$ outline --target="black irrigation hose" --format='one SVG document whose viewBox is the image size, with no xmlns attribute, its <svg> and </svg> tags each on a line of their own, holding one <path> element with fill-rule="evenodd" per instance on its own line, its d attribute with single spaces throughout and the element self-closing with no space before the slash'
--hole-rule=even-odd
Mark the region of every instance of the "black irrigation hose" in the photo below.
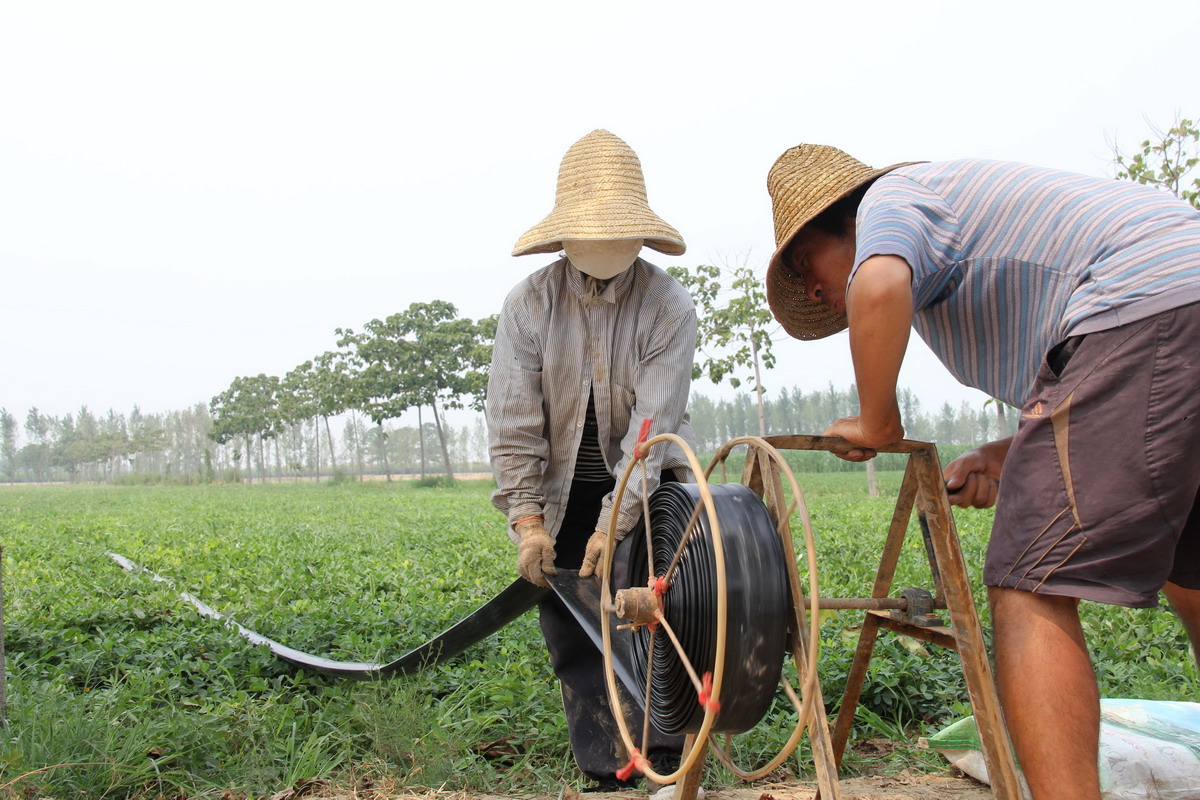
<svg viewBox="0 0 1200 800">
<path fill-rule="evenodd" d="M 194 607 L 202 615 L 223 621 L 252 643 L 268 647 L 275 656 L 294 665 L 328 674 L 356 679 L 373 679 L 393 677 L 411 673 L 454 656 L 498 630 L 534 606 L 549 591 L 519 578 L 478 609 L 437 636 L 398 658 L 386 663 L 372 663 L 337 661 L 293 649 L 246 628 L 236 621 L 220 613 L 189 593 L 180 593 L 180 597 Z M 123 568 L 133 572 L 148 572 L 157 583 L 169 581 L 115 553 L 108 553 Z"/>
<path fill-rule="evenodd" d="M 178 596 L 198 611 L 200 615 L 221 621 L 251 643 L 268 648 L 277 658 L 300 667 L 335 676 L 361 680 L 380 679 L 407 675 L 455 656 L 494 633 L 536 605 L 550 591 L 519 578 L 489 601 L 440 634 L 396 659 L 385 663 L 338 661 L 294 649 L 254 631 L 208 605 L 190 593 L 182 592 Z M 600 578 L 580 579 L 576 570 L 559 569 L 555 576 L 547 576 L 552 588 L 592 639 L 599 651 L 601 647 L 601 616 L 599 610 Z M 626 639 L 614 651 L 617 675 L 631 693 L 641 692 L 633 676 Z M 169 580 L 119 554 L 108 553 L 109 557 L 128 572 L 148 574 L 153 581 L 170 584 Z"/>
<path fill-rule="evenodd" d="M 723 541 L 727 584 L 727 634 L 720 710 L 712 731 L 737 734 L 755 726 L 767 710 L 777 689 L 786 652 L 789 585 L 782 545 L 766 506 L 753 491 L 741 484 L 709 484 Z M 698 675 L 714 668 L 717 626 L 717 582 L 715 557 L 707 513 L 700 513 L 695 531 L 689 538 L 662 603 L 664 613 Z M 696 733 L 701 727 L 705 711 L 677 652 L 664 632 L 654 637 L 651 689 L 651 718 L 657 728 L 667 734 Z M 684 529 L 702 498 L 696 484 L 666 483 L 649 498 L 655 576 L 664 575 L 684 535 Z M 614 554 L 613 581 L 614 587 L 643 586 L 648 575 L 644 530 L 640 527 L 631 532 Z M 624 635 L 632 636 L 632 667 L 639 685 L 645 687 L 649 629 L 642 627 Z"/>
<path fill-rule="evenodd" d="M 714 732 L 741 732 L 754 726 L 765 713 L 777 685 L 785 649 L 788 590 L 782 548 L 766 508 L 753 492 L 739 484 L 710 484 L 725 543 L 728 606 L 727 649 L 720 712 Z M 457 655 L 503 627 L 537 604 L 548 591 L 519 578 L 482 606 L 434 638 L 394 660 L 384 663 L 338 661 L 296 650 L 249 629 L 184 591 L 179 596 L 204 616 L 220 620 L 254 644 L 268 647 L 276 657 L 299 667 L 351 679 L 380 679 L 408 674 Z M 715 563 L 707 516 L 701 513 L 697 533 L 690 538 L 663 603 L 666 618 L 680 636 L 691 661 L 701 675 L 713 668 L 717 617 Z M 664 634 L 655 640 L 652 720 L 665 733 L 693 732 L 699 729 L 704 713 L 677 653 Z M 655 575 L 665 573 L 700 495 L 695 484 L 668 483 L 660 487 L 650 499 L 655 551 Z M 556 592 L 600 648 L 599 579 L 580 579 L 573 570 L 562 570 L 551 581 Z M 639 705 L 643 700 L 648 632 L 641 629 L 630 634 L 620 630 L 614 649 L 615 670 Z M 644 534 L 640 526 L 616 548 L 612 574 L 616 587 L 642 586 L 647 575 Z M 149 573 L 156 582 L 171 582 L 113 552 L 108 555 L 127 571 Z"/>
</svg>

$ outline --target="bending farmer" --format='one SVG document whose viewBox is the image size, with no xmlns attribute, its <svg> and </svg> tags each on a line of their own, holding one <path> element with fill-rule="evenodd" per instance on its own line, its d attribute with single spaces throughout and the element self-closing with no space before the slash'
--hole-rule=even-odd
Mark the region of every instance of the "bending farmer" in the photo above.
<svg viewBox="0 0 1200 800">
<path fill-rule="evenodd" d="M 860 446 L 846 457 L 862 461 L 903 436 L 895 385 L 912 326 L 960 381 L 1023 410 L 1015 437 L 985 445 L 948 464 L 945 473 L 952 500 L 960 506 L 997 507 L 984 573 L 992 610 L 997 679 L 1008 728 L 1034 799 L 1098 800 L 1099 696 L 1077 610 L 1080 599 L 1133 607 L 1152 607 L 1163 589 L 1196 644 L 1200 629 L 1200 288 L 1200 214 L 1184 202 L 1153 188 L 1012 163 L 972 160 L 871 168 L 833 147 L 802 145 L 786 151 L 769 173 L 777 248 L 769 267 L 766 291 L 773 313 L 791 335 L 805 340 L 827 336 L 848 327 L 861 415 L 836 421 L 828 431 Z"/>
<path fill-rule="evenodd" d="M 643 245 L 674 256 L 685 252 L 682 237 L 649 208 L 639 159 L 624 141 L 605 130 L 595 130 L 574 144 L 561 161 L 554 210 L 518 240 L 513 256 L 564 251 L 566 256 L 524 278 L 508 295 L 499 318 L 486 404 L 491 459 L 498 487 L 491 499 L 507 515 L 511 537 L 518 546 L 518 571 L 525 579 L 545 587 L 546 576 L 561 568 L 580 569 L 580 577 L 592 575 L 603 552 L 610 519 L 615 515 L 618 538 L 634 527 L 641 513 L 641 479 L 630 480 L 620 508 L 613 508 L 614 477 L 625 471 L 644 419 L 652 419 L 651 435 L 673 431 L 690 443 L 694 440 L 685 412 L 696 340 L 696 317 L 691 297 L 669 274 L 637 257 Z M 607 790 L 629 785 L 615 775 L 628 762 L 610 709 L 600 653 L 562 602 L 551 592 L 539 605 L 540 623 L 554 670 L 560 681 L 574 756 L 581 770 Z M 689 475 L 683 453 L 675 446 L 653 448 L 646 460 L 650 492 L 665 478 Z M 658 768 L 676 768 L 683 738 L 659 736 L 647 755 Z"/>
</svg>

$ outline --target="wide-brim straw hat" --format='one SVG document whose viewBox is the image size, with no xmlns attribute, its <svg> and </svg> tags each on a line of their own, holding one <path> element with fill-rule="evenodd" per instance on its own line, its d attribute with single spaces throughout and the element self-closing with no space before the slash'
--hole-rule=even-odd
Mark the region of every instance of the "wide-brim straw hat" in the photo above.
<svg viewBox="0 0 1200 800">
<path fill-rule="evenodd" d="M 918 162 L 903 162 L 880 169 L 870 167 L 837 148 L 825 145 L 801 144 L 786 151 L 773 165 L 768 176 L 768 190 L 772 200 L 776 249 L 769 262 L 766 280 L 766 291 L 768 304 L 775 318 L 791 336 L 805 340 L 821 339 L 847 328 L 846 314 L 806 297 L 803 278 L 792 270 L 781 256 L 803 227 L 836 202 L 865 184 L 897 168 Z"/>
<path fill-rule="evenodd" d="M 563 239 L 600 240 L 625 239 L 643 239 L 646 246 L 668 255 L 682 255 L 687 247 L 679 232 L 653 212 L 648 203 L 643 173 L 639 159 L 626 142 L 606 130 L 597 129 L 575 142 L 563 157 L 560 166 L 554 207 L 550 214 L 520 237 L 513 250 L 512 256 L 540 253 L 553 253 L 561 250 Z"/>
</svg>

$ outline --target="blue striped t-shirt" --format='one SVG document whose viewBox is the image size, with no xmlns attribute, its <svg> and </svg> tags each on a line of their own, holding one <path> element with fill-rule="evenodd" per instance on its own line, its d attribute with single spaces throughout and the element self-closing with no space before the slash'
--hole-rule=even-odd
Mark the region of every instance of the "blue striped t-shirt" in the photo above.
<svg viewBox="0 0 1200 800">
<path fill-rule="evenodd" d="M 1140 185 L 1007 162 L 963 160 L 903 167 L 878 179 L 865 195 L 857 215 L 855 271 L 870 256 L 885 254 L 903 257 L 913 269 L 914 328 L 961 383 L 1020 407 L 1048 350 L 1070 336 L 1109 329 L 1200 300 L 1200 212 L 1164 191 Z"/>
</svg>

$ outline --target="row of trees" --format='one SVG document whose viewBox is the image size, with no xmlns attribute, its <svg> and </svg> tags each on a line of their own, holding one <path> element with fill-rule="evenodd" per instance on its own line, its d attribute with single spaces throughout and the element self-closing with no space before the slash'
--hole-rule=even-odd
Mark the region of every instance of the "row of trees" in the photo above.
<svg viewBox="0 0 1200 800">
<path fill-rule="evenodd" d="M 332 432 L 310 420 L 281 427 L 277 434 L 247 452 L 240 438 L 219 445 L 214 439 L 215 423 L 206 405 L 199 404 L 190 409 L 156 414 L 135 409 L 127 415 L 113 411 L 97 416 L 86 407 L 58 417 L 30 409 L 23 424 L 6 409 L 0 408 L 0 482 L 168 482 L 175 483 L 232 482 L 248 480 L 251 473 L 268 480 L 329 477 L 357 477 L 385 474 L 385 464 L 395 472 L 418 475 L 432 470 L 422 455 L 434 451 L 439 434 L 433 425 L 379 427 L 360 414 L 348 413 L 335 417 Z M 486 429 L 480 416 L 471 425 L 445 427 L 447 451 L 455 467 L 477 471 L 486 470 Z"/>
<path fill-rule="evenodd" d="M 203 404 L 190 409 L 162 414 L 143 414 L 137 406 L 127 415 L 110 410 L 106 415 L 95 415 L 85 406 L 75 413 L 58 416 L 43 414 L 35 407 L 27 412 L 23 425 L 25 444 L 19 447 L 18 420 L 6 409 L 0 409 L 0 477 L 7 481 L 88 480 L 107 480 L 121 474 L 135 471 L 164 476 L 212 476 L 218 459 L 224 454 L 206 437 L 212 426 L 210 416 Z"/>
<path fill-rule="evenodd" d="M 443 423 L 444 409 L 470 407 L 481 411 L 496 325 L 495 315 L 478 321 L 458 317 L 455 305 L 441 300 L 410 305 L 406 311 L 368 322 L 361 331 L 337 329 L 337 348 L 305 362 L 280 378 L 263 374 L 235 378 L 229 387 L 212 399 L 209 407 L 214 421 L 210 435 L 219 445 L 238 443 L 235 453 L 246 452 L 248 461 L 256 453 L 259 465 L 267 464 L 266 450 L 274 444 L 277 471 L 282 460 L 278 439 L 306 423 L 325 430 L 325 455 L 322 459 L 320 435 L 313 438 L 313 462 L 318 479 L 323 461 L 336 466 L 336 448 L 329 418 L 344 414 L 367 416 L 376 426 L 373 443 L 352 424 L 350 432 L 357 463 L 364 463 L 363 451 L 373 446 L 389 482 L 393 474 L 386 424 L 410 409 L 418 410 L 418 430 L 424 432 L 423 411 L 429 409 L 445 475 L 454 478 L 451 442 L 453 435 Z M 418 435 L 421 471 L 426 471 L 425 435 Z"/>
<path fill-rule="evenodd" d="M 7 409 L 0 409 L 0 481 L 204 482 L 248 480 L 251 473 L 261 480 L 402 474 L 446 476 L 459 471 L 488 472 L 486 424 L 478 413 L 465 425 L 380 425 L 356 409 L 278 425 L 270 436 L 220 440 L 219 424 L 206 405 L 199 404 L 188 410 L 154 414 L 135 408 L 128 414 L 111 411 L 98 416 L 85 407 L 73 414 L 51 416 L 30 408 L 22 424 Z M 999 416 L 995 408 L 946 404 L 928 413 L 910 390 L 900 394 L 908 436 L 951 445 L 973 444 L 1011 432 L 1015 415 Z M 819 433 L 834 419 L 856 411 L 856 391 L 829 386 L 822 390 L 785 389 L 763 404 L 769 433 Z M 694 393 L 688 406 L 701 452 L 710 452 L 729 438 L 759 432 L 760 418 L 756 396 L 741 392 L 725 400 Z M 450 469 L 430 463 L 435 452 L 450 462 Z M 245 392 L 245 398 L 263 399 L 261 394 Z"/>
<path fill-rule="evenodd" d="M 206 406 L 162 415 L 146 415 L 136 408 L 127 417 L 112 410 L 100 418 L 84 407 L 77 413 L 54 418 L 30 409 L 24 426 L 27 443 L 19 448 L 16 416 L 0 408 L 0 477 L 6 480 L 107 480 L 132 474 L 177 480 L 260 479 L 313 474 L 319 480 L 326 464 L 330 472 L 343 464 L 358 473 L 379 471 L 390 480 L 395 470 L 427 473 L 432 442 L 441 453 L 441 474 L 453 478 L 455 463 L 482 469 L 486 442 L 482 419 L 471 429 L 454 430 L 443 423 L 444 409 L 468 407 L 481 411 L 496 324 L 495 316 L 476 321 L 458 317 L 453 303 L 437 301 L 411 304 L 404 312 L 366 323 L 361 331 L 337 329 L 336 348 L 305 362 L 282 376 L 238 376 Z M 387 424 L 411 409 L 417 410 L 418 426 L 397 428 Z M 341 418 L 341 436 L 335 438 L 331 419 Z M 432 416 L 432 426 L 422 420 L 426 408 Z"/>
<path fill-rule="evenodd" d="M 336 348 L 301 364 L 281 378 L 264 374 L 237 378 L 207 406 L 155 416 L 135 410 L 127 417 L 112 411 L 100 418 L 86 410 L 56 419 L 30 409 L 24 427 L 28 443 L 19 448 L 15 416 L 0 408 L 0 478 L 44 481 L 52 475 L 106 480 L 127 472 L 211 480 L 230 472 L 244 477 L 309 473 L 320 479 L 323 466 L 354 465 L 359 473 L 377 469 L 387 476 L 416 462 L 425 474 L 427 441 L 439 445 L 443 475 L 454 478 L 454 465 L 484 461 L 482 423 L 457 433 L 444 424 L 445 408 L 481 408 L 497 318 L 460 319 L 451 302 L 414 303 L 404 312 L 368 322 L 361 331 L 337 329 Z M 823 430 L 830 420 L 858 412 L 855 390 L 786 390 L 769 399 L 761 376 L 775 365 L 770 346 L 777 331 L 766 304 L 761 280 L 744 260 L 739 266 L 674 267 L 669 270 L 694 297 L 699 319 L 697 360 L 692 375 L 735 387 L 750 380 L 754 395 L 716 402 L 694 395 L 690 410 L 703 451 L 739 434 Z M 1177 118 L 1173 125 L 1141 143 L 1140 150 L 1129 155 L 1113 150 L 1117 178 L 1160 187 L 1200 208 L 1200 178 L 1191 177 L 1200 160 L 1200 130 L 1191 119 Z M 948 444 L 969 444 L 1009 433 L 1012 427 L 999 403 L 994 410 L 944 405 L 937 413 L 926 413 L 913 393 L 899 395 L 908 436 Z M 386 425 L 410 409 L 417 410 L 418 426 L 398 429 Z M 344 419 L 340 439 L 334 437 L 331 418 Z M 432 414 L 432 426 L 422 420 L 425 408 Z"/>
<path fill-rule="evenodd" d="M 782 390 L 777 397 L 763 400 L 760 411 L 758 394 L 737 393 L 732 399 L 714 400 L 694 392 L 689 405 L 690 417 L 701 452 L 713 452 L 722 443 L 738 436 L 759 434 L 764 420 L 766 434 L 820 434 L 833 420 L 858 413 L 858 398 L 856 388 L 838 389 L 832 383 L 822 390 L 804 391 L 798 387 Z M 980 405 L 943 403 L 935 412 L 927 412 L 914 392 L 905 388 L 897 392 L 907 438 L 947 445 L 973 445 L 1007 436 L 1015 432 L 1016 416 L 1008 407 L 993 401 Z"/>
</svg>

